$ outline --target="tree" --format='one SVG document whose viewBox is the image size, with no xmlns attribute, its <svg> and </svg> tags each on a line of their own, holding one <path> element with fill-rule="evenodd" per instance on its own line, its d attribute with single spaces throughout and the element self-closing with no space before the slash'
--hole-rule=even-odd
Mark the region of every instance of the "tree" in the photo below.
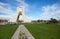
<svg viewBox="0 0 60 39">
<path fill-rule="evenodd" d="M 55 19 L 51 18 L 50 22 L 53 23 L 57 23 L 59 22 Z"/>
<path fill-rule="evenodd" d="M 37 20 L 37 22 L 40 22 L 40 20 Z"/>
<path fill-rule="evenodd" d="M 52 18 L 47 22 L 48 24 L 53 23 L 58 23 L 58 20 Z"/>
</svg>

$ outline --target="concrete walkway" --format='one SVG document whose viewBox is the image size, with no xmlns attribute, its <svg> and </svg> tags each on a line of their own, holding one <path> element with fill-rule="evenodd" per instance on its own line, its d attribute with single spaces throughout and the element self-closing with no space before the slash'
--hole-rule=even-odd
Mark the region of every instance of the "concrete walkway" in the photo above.
<svg viewBox="0 0 60 39">
<path fill-rule="evenodd" d="M 20 30 L 20 25 L 15 32 L 11 39 L 18 39 L 19 34 Z"/>
<path fill-rule="evenodd" d="M 21 25 L 20 29 L 21 27 L 22 29 L 22 30 L 25 34 L 27 38 L 28 39 L 35 39 L 28 30 L 24 25 Z"/>
<path fill-rule="evenodd" d="M 18 38 L 19 36 L 20 31 L 24 32 L 26 36 L 27 39 L 35 39 L 27 29 L 24 25 L 19 25 L 19 26 L 16 31 L 12 37 L 12 39 L 20 39 Z"/>
</svg>

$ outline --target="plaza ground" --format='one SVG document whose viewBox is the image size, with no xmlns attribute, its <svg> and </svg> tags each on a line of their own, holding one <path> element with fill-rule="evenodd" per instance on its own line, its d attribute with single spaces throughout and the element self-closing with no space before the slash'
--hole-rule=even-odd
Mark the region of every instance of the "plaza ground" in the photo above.
<svg viewBox="0 0 60 39">
<path fill-rule="evenodd" d="M 0 39 L 11 39 L 11 38 L 13 35 L 18 26 L 19 25 L 0 25 Z"/>
<path fill-rule="evenodd" d="M 29 24 L 25 24 L 25 26 L 35 38 L 36 39 L 60 39 L 60 25 L 58 24 L 46 24 L 36 23 L 33 23 Z"/>
</svg>

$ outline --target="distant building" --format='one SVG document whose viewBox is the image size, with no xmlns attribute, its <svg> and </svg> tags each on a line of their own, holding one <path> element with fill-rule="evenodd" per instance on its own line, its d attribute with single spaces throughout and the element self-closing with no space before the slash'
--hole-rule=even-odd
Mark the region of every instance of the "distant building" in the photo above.
<svg viewBox="0 0 60 39">
<path fill-rule="evenodd" d="M 0 18 L 0 25 L 4 25 L 8 23 L 8 21 L 9 20 L 5 19 Z"/>
</svg>

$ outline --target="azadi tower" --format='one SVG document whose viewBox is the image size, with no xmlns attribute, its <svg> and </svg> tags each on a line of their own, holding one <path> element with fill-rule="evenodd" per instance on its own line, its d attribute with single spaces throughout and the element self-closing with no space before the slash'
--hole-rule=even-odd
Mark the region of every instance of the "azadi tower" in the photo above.
<svg viewBox="0 0 60 39">
<path fill-rule="evenodd" d="M 17 13 L 8 21 L 11 22 L 15 22 L 15 23 L 19 21 L 20 16 L 22 16 L 22 21 L 25 23 L 30 23 L 32 21 L 29 19 L 28 18 L 25 14 L 25 8 L 23 7 L 17 7 Z"/>
</svg>

